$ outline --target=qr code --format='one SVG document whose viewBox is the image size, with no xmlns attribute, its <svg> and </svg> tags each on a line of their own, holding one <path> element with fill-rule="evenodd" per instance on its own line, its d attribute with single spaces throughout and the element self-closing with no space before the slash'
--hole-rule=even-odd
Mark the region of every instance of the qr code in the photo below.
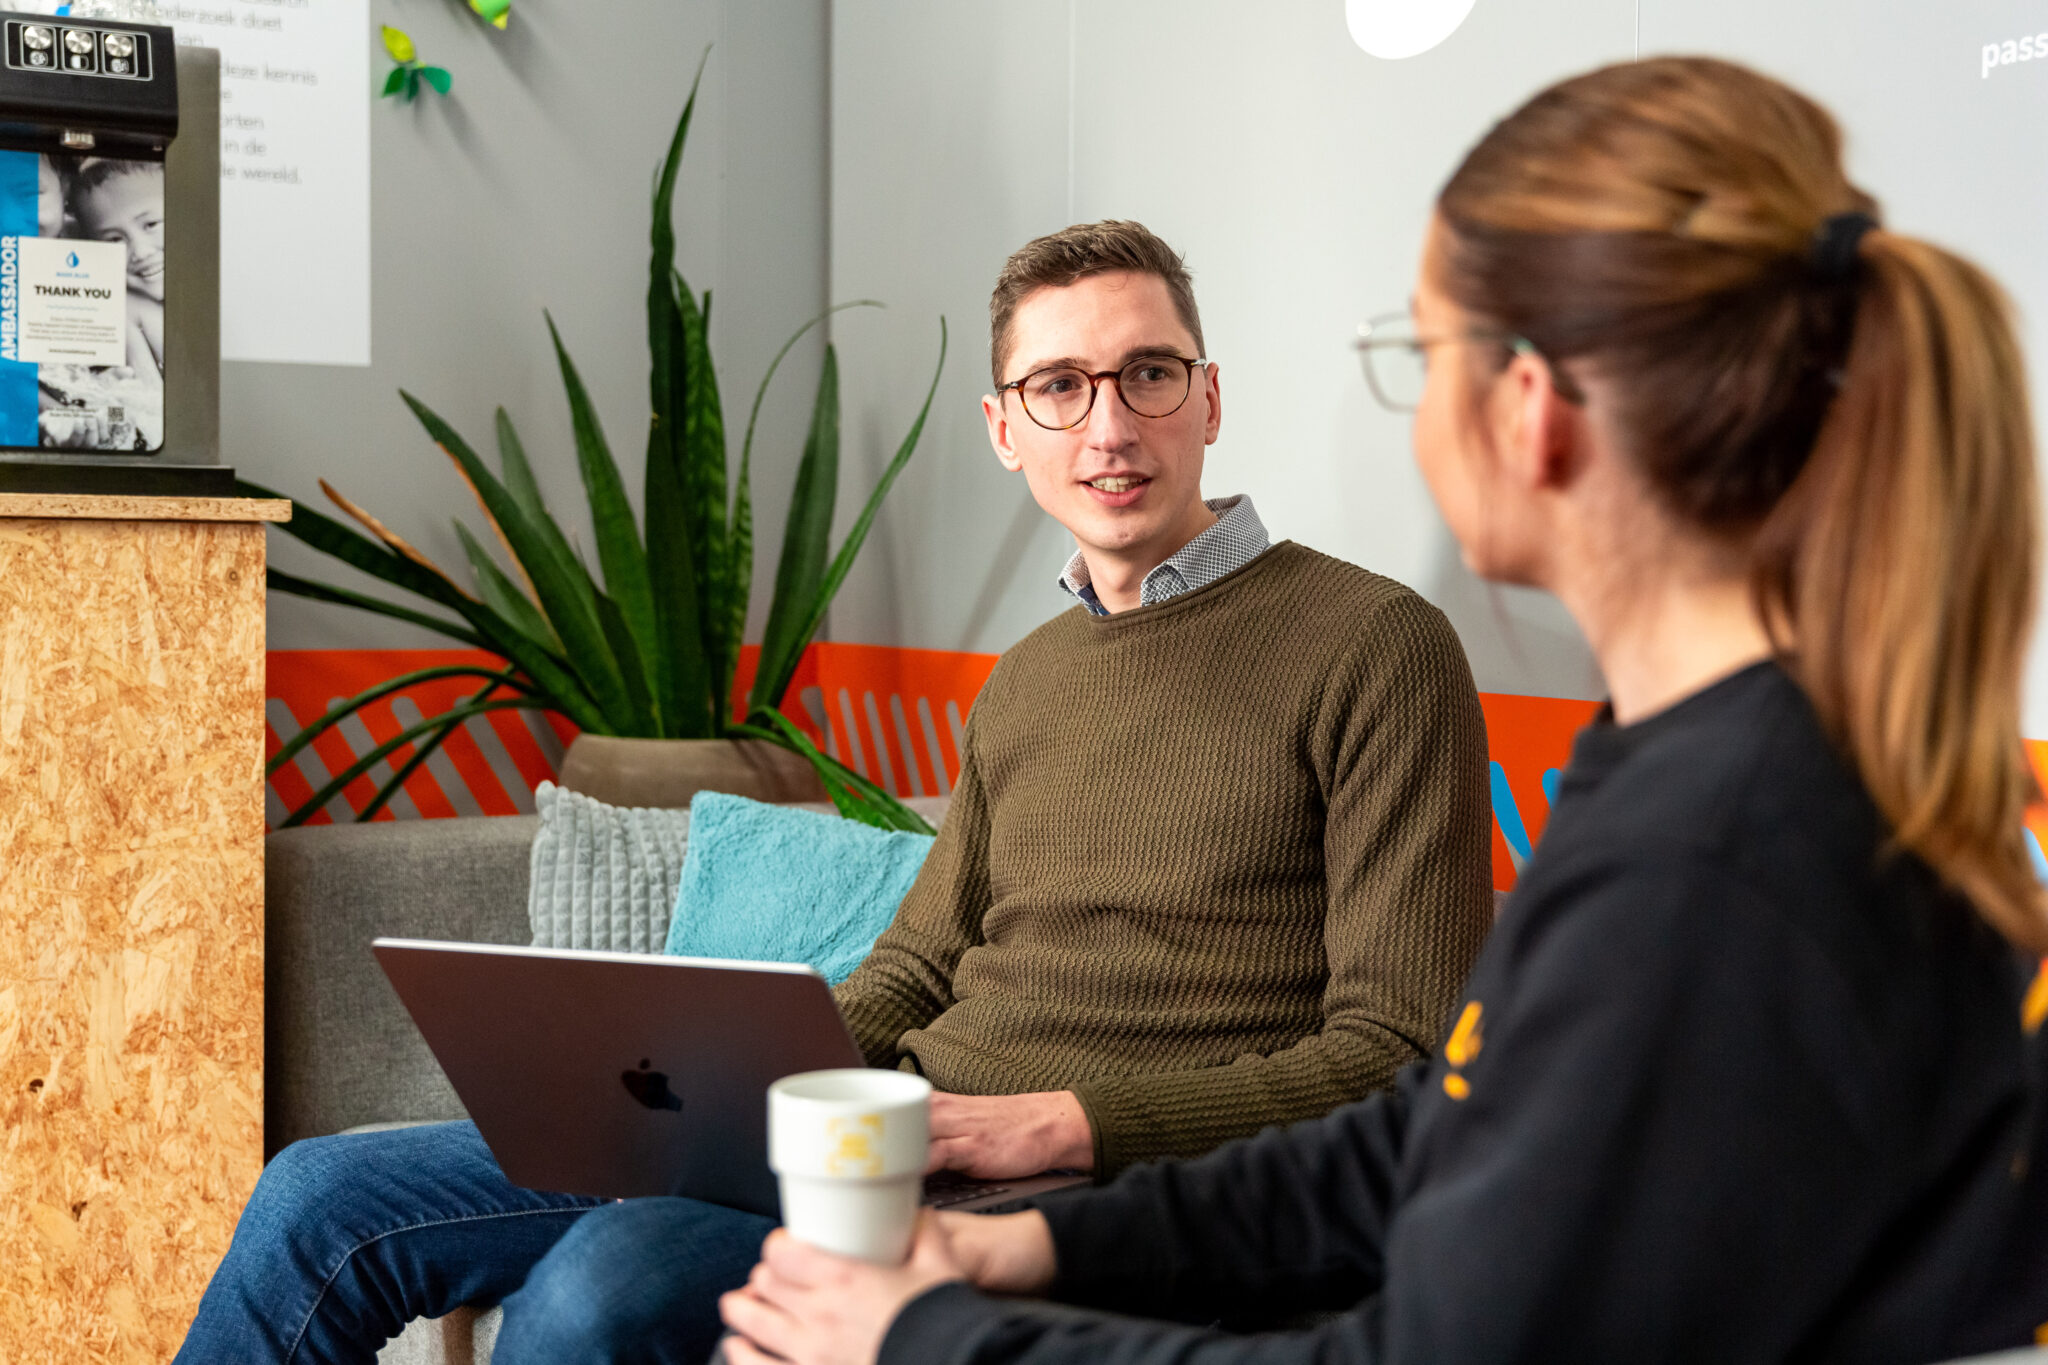
<svg viewBox="0 0 2048 1365">
<path fill-rule="evenodd" d="M 107 410 L 107 417 L 110 422 L 120 422 L 125 421 L 125 409 L 121 406 L 110 406 Z"/>
</svg>

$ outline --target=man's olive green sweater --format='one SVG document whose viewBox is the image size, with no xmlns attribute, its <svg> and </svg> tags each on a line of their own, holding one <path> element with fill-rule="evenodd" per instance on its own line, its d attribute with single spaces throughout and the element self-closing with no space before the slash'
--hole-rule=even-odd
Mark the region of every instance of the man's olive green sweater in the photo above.
<svg viewBox="0 0 2048 1365">
<path fill-rule="evenodd" d="M 1100 1176 L 1150 1158 L 1195 1155 L 1265 1127 L 1320 1115 L 1390 1083 L 1398 1068 L 1432 1050 L 1492 917 L 1485 725 L 1462 648 L 1443 615 L 1403 585 L 1287 542 L 1223 579 L 1156 605 L 1098 619 L 1077 607 L 1047 623 L 1002 657 L 971 713 L 955 797 L 936 843 L 896 919 L 837 996 L 869 1062 L 892 1067 L 907 1057 L 941 1090 L 972 1095 L 1073 1090 L 1091 1121 Z"/>
</svg>

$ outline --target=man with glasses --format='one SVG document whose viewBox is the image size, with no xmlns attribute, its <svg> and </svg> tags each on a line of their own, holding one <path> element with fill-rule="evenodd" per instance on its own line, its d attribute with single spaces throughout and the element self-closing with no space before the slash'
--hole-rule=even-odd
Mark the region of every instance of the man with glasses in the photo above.
<svg viewBox="0 0 2048 1365">
<path fill-rule="evenodd" d="M 873 1062 L 909 1057 L 945 1092 L 934 1100 L 935 1155 L 955 1168 L 997 1177 L 1070 1166 L 1106 1176 L 1136 1162 L 1197 1153 L 1270 1125 L 1319 1115 L 1390 1082 L 1394 1069 L 1431 1048 L 1491 917 L 1485 730 L 1462 649 L 1444 616 L 1402 585 L 1289 542 L 1274 546 L 1248 497 L 1202 498 L 1203 455 L 1221 429 L 1219 366 L 1207 357 L 1189 272 L 1172 248 L 1137 222 L 1076 225 L 1025 245 L 1006 262 L 991 299 L 992 392 L 982 404 L 994 453 L 1077 542 L 1059 585 L 1080 603 L 1008 651 L 973 708 L 960 786 L 937 847 L 892 928 L 840 994 Z"/>
<path fill-rule="evenodd" d="M 982 401 L 996 455 L 1078 542 L 1060 582 L 1079 602 L 1005 654 L 971 711 L 954 801 L 912 892 L 837 999 L 871 1065 L 914 1068 L 933 1081 L 934 1166 L 997 1180 L 1063 1168 L 1110 1175 L 1136 1162 L 1198 1154 L 1266 1127 L 1321 1115 L 1380 1086 L 1433 1046 L 1492 918 L 1484 725 L 1462 650 L 1442 615 L 1399 584 L 1267 535 L 1248 499 L 1202 500 L 1202 455 L 1221 424 L 1217 365 L 1206 359 L 1188 273 L 1172 250 L 1137 223 L 1082 225 L 1030 243 L 1009 260 L 991 301 L 994 392 Z M 181 1360 L 363 1360 L 407 1319 L 502 1300 L 497 1361 L 701 1360 L 718 1331 L 716 1296 L 742 1282 L 771 1224 L 757 1216 L 679 1198 L 599 1203 L 509 1187 L 469 1124 L 297 1143 L 266 1170 Z"/>
</svg>

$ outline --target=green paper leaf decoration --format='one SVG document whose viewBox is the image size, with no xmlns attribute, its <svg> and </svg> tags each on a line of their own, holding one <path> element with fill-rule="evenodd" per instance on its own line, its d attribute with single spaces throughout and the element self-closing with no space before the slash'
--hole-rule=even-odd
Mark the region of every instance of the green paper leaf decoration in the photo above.
<svg viewBox="0 0 2048 1365">
<path fill-rule="evenodd" d="M 420 78 L 420 69 L 416 66 L 409 66 L 404 69 L 406 75 L 405 88 L 405 98 L 409 103 L 416 99 L 419 92 Z"/>
<path fill-rule="evenodd" d="M 382 97 L 390 97 L 399 95 L 403 90 L 406 80 L 408 68 L 404 66 L 393 67 L 386 81 L 382 93 Z"/>
<path fill-rule="evenodd" d="M 511 0 L 469 0 L 470 8 L 485 20 L 501 30 L 507 29 Z"/>
<path fill-rule="evenodd" d="M 404 32 L 387 25 L 382 28 L 383 45 L 393 60 L 402 64 L 414 62 L 418 56 L 412 39 Z"/>
<path fill-rule="evenodd" d="M 452 86 L 452 76 L 446 69 L 436 66 L 426 65 L 418 68 L 420 76 L 440 94 L 444 96 L 448 95 Z"/>
</svg>

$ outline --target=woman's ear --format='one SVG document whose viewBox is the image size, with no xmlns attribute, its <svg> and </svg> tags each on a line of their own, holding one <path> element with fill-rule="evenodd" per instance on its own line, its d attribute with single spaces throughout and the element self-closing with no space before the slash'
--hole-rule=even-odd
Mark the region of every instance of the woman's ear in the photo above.
<svg viewBox="0 0 2048 1365">
<path fill-rule="evenodd" d="M 1491 403 L 1494 446 L 1508 475 L 1527 491 L 1560 491 L 1576 478 L 1582 465 L 1585 428 L 1583 408 L 1558 394 L 1548 362 L 1538 355 L 1517 354 L 1496 381 Z"/>
</svg>

